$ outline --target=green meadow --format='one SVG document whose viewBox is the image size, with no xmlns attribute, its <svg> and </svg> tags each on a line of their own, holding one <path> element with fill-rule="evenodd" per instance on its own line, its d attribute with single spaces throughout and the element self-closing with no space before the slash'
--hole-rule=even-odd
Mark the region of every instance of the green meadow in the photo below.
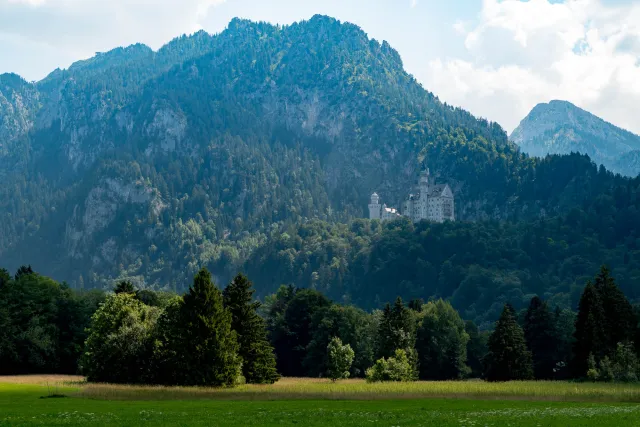
<svg viewBox="0 0 640 427">
<path fill-rule="evenodd" d="M 86 384 L 79 378 L 49 377 L 0 377 L 0 426 L 63 425 L 90 425 L 244 426 L 294 425 L 317 426 L 560 426 L 640 426 L 640 386 L 635 385 L 537 382 L 515 382 L 496 384 L 477 381 L 461 382 L 427 382 L 370 384 L 356 380 L 333 383 L 325 380 L 299 379 L 285 379 L 271 386 L 242 386 L 231 389 L 126 386 Z"/>
</svg>

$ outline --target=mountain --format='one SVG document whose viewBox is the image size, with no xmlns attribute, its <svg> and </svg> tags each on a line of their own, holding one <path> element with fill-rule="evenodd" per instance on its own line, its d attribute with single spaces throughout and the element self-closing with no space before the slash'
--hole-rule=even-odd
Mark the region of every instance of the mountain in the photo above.
<svg viewBox="0 0 640 427">
<path fill-rule="evenodd" d="M 615 269 L 635 259 L 637 228 L 633 219 L 640 208 L 638 181 L 612 175 L 581 154 L 535 159 L 522 154 L 500 126 L 443 103 L 405 71 L 400 56 L 388 43 L 370 39 L 360 27 L 323 16 L 285 26 L 235 19 L 219 34 L 198 33 L 177 38 L 156 52 L 141 44 L 116 49 L 56 71 L 40 82 L 29 83 L 14 75 L 0 76 L 1 114 L 0 265 L 13 269 L 25 263 L 74 287 L 111 287 L 116 279 L 130 279 L 138 286 L 184 291 L 199 268 L 207 265 L 221 282 L 241 269 L 252 272 L 260 296 L 284 282 L 325 289 L 331 297 L 375 308 L 391 295 L 451 297 L 463 281 L 467 289 L 492 288 L 492 302 L 537 291 L 566 296 L 581 275 L 593 276 L 592 266 L 608 258 Z M 438 181 L 450 185 L 456 196 L 456 224 L 453 230 L 445 226 L 363 223 L 370 194 L 376 190 L 389 204 L 398 206 L 423 167 L 429 167 Z M 491 303 L 486 297 L 459 295 L 460 307 L 480 313 Z M 635 282 L 636 271 L 626 270 L 620 276 L 623 287 Z M 577 234 L 568 234 L 568 221 L 584 224 Z M 503 241 L 501 223 L 522 225 L 508 228 L 509 241 Z M 493 252 L 488 245 L 526 249 Z M 413 260 L 410 269 L 399 260 Z"/>
<path fill-rule="evenodd" d="M 566 154 L 577 152 L 587 155 L 598 164 L 602 164 L 608 169 L 619 174 L 636 177 L 640 172 L 640 136 L 617 127 L 578 107 L 566 101 L 550 101 L 552 102 L 538 104 L 521 122 L 511 135 L 510 140 L 521 147 L 524 152 L 532 156 L 543 157 L 549 154 Z"/>
</svg>

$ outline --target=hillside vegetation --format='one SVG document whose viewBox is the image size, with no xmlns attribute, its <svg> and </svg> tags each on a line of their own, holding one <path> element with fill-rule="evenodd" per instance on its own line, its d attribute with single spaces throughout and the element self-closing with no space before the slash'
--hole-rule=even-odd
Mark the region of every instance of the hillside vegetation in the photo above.
<svg viewBox="0 0 640 427">
<path fill-rule="evenodd" d="M 370 39 L 359 27 L 322 16 L 285 27 L 236 19 L 219 35 L 200 33 L 176 39 L 156 52 L 140 44 L 114 50 L 54 72 L 41 82 L 29 83 L 14 75 L 0 75 L 0 177 L 0 261 L 13 270 L 27 261 L 46 274 L 69 283 L 72 288 L 111 288 L 115 281 L 128 279 L 139 287 L 184 291 L 199 268 L 206 265 L 220 282 L 226 282 L 239 270 L 251 271 L 259 294 L 264 296 L 283 284 L 317 287 L 335 299 L 374 308 L 393 297 L 450 298 L 469 318 L 496 320 L 504 300 L 520 304 L 537 292 L 564 306 L 576 305 L 578 292 L 573 287 L 606 260 L 631 298 L 636 298 L 638 181 L 615 176 L 580 154 L 533 159 L 522 154 L 499 126 L 442 103 L 405 72 L 399 55 L 390 45 Z M 449 183 L 455 194 L 458 223 L 443 225 L 378 224 L 363 221 L 369 196 L 375 190 L 390 204 L 398 205 L 422 167 L 429 167 L 439 182 Z"/>
</svg>

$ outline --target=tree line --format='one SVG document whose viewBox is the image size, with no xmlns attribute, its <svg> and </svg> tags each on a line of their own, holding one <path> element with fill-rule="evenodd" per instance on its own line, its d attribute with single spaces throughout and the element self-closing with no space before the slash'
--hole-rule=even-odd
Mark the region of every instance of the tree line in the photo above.
<svg viewBox="0 0 640 427">
<path fill-rule="evenodd" d="M 45 372 L 82 373 L 95 382 L 228 386 L 240 383 L 272 383 L 283 377 L 327 377 L 335 380 L 348 377 L 363 377 L 370 381 L 446 380 L 472 378 L 500 381 L 520 379 L 616 381 L 638 381 L 640 374 L 639 311 L 634 309 L 605 266 L 584 288 L 576 314 L 569 309 L 551 308 L 547 302 L 534 295 L 526 309 L 517 311 L 507 303 L 492 331 L 481 330 L 470 320 L 464 321 L 448 300 L 412 300 L 406 303 L 400 298 L 370 313 L 354 306 L 335 303 L 317 290 L 283 286 L 260 302 L 254 298 L 253 284 L 240 273 L 221 291 L 205 268 L 198 272 L 184 296 L 137 289 L 128 281 L 119 282 L 112 292 L 78 292 L 34 272 L 30 267 L 21 267 L 14 276 L 0 269 L 0 374 L 19 374 Z"/>
</svg>

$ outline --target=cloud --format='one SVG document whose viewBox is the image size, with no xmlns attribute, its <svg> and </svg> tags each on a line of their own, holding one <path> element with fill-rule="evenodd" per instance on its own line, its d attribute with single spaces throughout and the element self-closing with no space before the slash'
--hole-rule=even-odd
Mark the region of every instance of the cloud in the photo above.
<svg viewBox="0 0 640 427">
<path fill-rule="evenodd" d="M 48 45 L 53 50 L 64 51 L 76 58 L 88 57 L 99 51 L 109 50 L 113 47 L 141 42 L 157 48 L 178 35 L 199 30 L 210 9 L 224 0 L 81 0 L 0 0 L 0 37 L 6 38 L 19 39 L 31 44 Z"/>
<path fill-rule="evenodd" d="M 510 132 L 537 103 L 557 99 L 568 100 L 618 125 L 640 134 L 640 122 L 635 111 L 640 100 L 640 4 L 594 0 L 568 0 L 562 3 L 539 0 L 520 1 L 516 0 L 484 0 L 481 13 L 475 23 L 456 23 L 455 30 L 462 35 L 467 56 L 463 58 L 438 58 L 430 62 L 425 80 L 427 87 L 431 87 L 447 102 L 463 106 L 475 113 L 499 122 Z"/>
<path fill-rule="evenodd" d="M 418 0 L 411 0 L 410 4 L 411 8 L 413 8 L 417 6 L 418 2 Z"/>
</svg>

